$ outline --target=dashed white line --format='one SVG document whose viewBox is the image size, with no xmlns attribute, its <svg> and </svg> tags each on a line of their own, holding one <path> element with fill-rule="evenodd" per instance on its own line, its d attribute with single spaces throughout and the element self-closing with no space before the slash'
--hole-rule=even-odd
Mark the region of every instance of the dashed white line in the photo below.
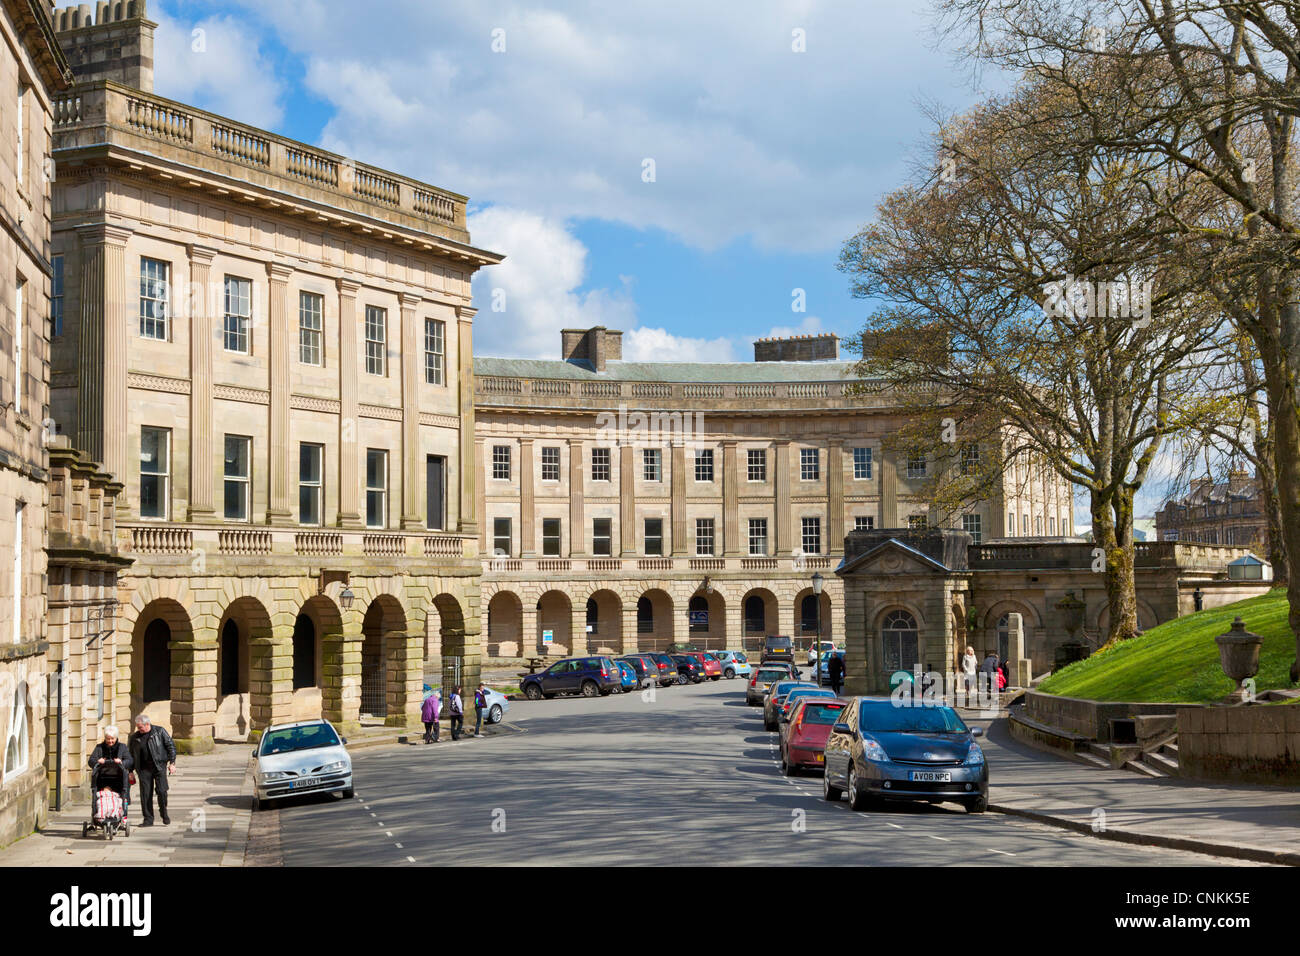
<svg viewBox="0 0 1300 956">
<path fill-rule="evenodd" d="M 416 862 L 414 857 L 408 855 L 406 858 L 409 862 L 414 863 Z"/>
<path fill-rule="evenodd" d="M 386 836 L 391 838 L 393 834 L 392 833 L 391 831 L 385 831 Z"/>
<path fill-rule="evenodd" d="M 394 844 L 395 848 L 402 849 L 403 845 L 399 842 Z"/>
<path fill-rule="evenodd" d="M 1015 856 L 1016 854 L 992 848 L 989 848 L 989 852 L 995 853 L 1008 856 Z"/>
<path fill-rule="evenodd" d="M 948 838 L 941 837 L 931 834 L 925 834 L 929 838 L 944 842 L 953 842 Z"/>
</svg>

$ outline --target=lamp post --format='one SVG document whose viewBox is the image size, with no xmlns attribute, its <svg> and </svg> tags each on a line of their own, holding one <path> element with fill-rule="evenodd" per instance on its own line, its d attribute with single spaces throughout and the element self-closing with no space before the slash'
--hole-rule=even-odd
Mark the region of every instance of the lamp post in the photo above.
<svg viewBox="0 0 1300 956">
<path fill-rule="evenodd" d="M 825 579 L 819 572 L 814 572 L 811 579 L 813 593 L 817 604 L 817 657 L 820 658 L 820 646 L 822 634 L 822 624 L 821 605 L 820 598 L 824 587 Z"/>
</svg>

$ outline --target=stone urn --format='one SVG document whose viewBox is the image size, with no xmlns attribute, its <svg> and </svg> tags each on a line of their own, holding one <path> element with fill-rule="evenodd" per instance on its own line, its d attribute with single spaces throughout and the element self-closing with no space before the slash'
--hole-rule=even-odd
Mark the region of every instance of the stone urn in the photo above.
<svg viewBox="0 0 1300 956">
<path fill-rule="evenodd" d="M 1236 689 L 1225 699 L 1225 703 L 1244 703 L 1254 698 L 1253 691 L 1243 686 L 1246 680 L 1255 676 L 1258 672 L 1260 651 L 1263 641 L 1263 636 L 1246 631 L 1243 619 L 1239 615 L 1234 621 L 1229 631 L 1216 637 L 1220 653 L 1221 666 L 1226 676 L 1237 684 Z"/>
<path fill-rule="evenodd" d="M 1063 597 L 1053 605 L 1054 613 L 1054 623 L 1065 632 L 1066 638 L 1065 643 L 1074 644 L 1080 643 L 1080 635 L 1084 627 L 1086 603 L 1075 596 L 1074 591 L 1067 591 Z"/>
</svg>

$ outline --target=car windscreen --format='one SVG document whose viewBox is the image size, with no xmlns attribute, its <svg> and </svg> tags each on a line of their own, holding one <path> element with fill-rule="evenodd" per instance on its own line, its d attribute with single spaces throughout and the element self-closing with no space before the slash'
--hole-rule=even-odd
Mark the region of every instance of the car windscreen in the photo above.
<svg viewBox="0 0 1300 956">
<path fill-rule="evenodd" d="M 821 725 L 830 725 L 835 723 L 844 709 L 845 705 L 841 703 L 826 704 L 809 702 L 804 705 L 802 715 L 802 722 Z"/>
<path fill-rule="evenodd" d="M 835 693 L 831 690 L 797 687 L 790 690 L 787 695 L 787 700 L 792 703 L 804 697 L 836 697 Z"/>
<path fill-rule="evenodd" d="M 332 728 L 324 724 L 314 724 L 305 726 L 270 730 L 263 736 L 260 755 L 270 755 L 339 745 L 340 741 Z"/>
<path fill-rule="evenodd" d="M 732 656 L 735 661 L 741 663 L 747 663 L 747 658 L 745 654 L 740 652 L 735 652 Z"/>
<path fill-rule="evenodd" d="M 767 638 L 765 645 L 769 648 L 789 648 L 793 646 L 792 639 L 787 637 L 779 637 L 775 638 Z"/>
<path fill-rule="evenodd" d="M 802 682 L 785 680 L 777 683 L 772 689 L 772 697 L 782 696 L 787 693 L 795 687 L 804 686 Z"/>
<path fill-rule="evenodd" d="M 759 682 L 766 683 L 770 683 L 781 679 L 788 676 L 789 673 L 785 668 L 779 669 L 760 669 L 757 678 Z"/>
<path fill-rule="evenodd" d="M 944 706 L 897 706 L 891 701 L 862 703 L 860 710 L 860 725 L 863 732 L 902 733 L 912 732 L 947 733 L 966 733 L 968 728 L 952 708 Z"/>
</svg>

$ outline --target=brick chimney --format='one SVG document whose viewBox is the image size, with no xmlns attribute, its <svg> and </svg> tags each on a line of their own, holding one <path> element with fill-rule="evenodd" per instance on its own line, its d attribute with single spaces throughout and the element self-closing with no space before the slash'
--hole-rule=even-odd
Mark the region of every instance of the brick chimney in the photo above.
<svg viewBox="0 0 1300 956">
<path fill-rule="evenodd" d="M 595 327 L 588 329 L 562 329 L 562 357 L 566 362 L 585 363 L 598 372 L 605 371 L 607 361 L 621 360 L 621 330 L 608 330 L 604 327 Z"/>
<path fill-rule="evenodd" d="M 824 333 L 782 338 L 770 338 L 755 340 L 754 345 L 754 362 L 795 362 L 829 360 L 838 360 L 838 336 L 833 333 Z"/>
<path fill-rule="evenodd" d="M 53 19 L 57 37 L 78 83 L 108 80 L 145 92 L 153 92 L 153 42 L 156 23 L 146 19 L 145 0 L 98 0 L 93 7 L 86 3 L 53 10 Z"/>
</svg>

